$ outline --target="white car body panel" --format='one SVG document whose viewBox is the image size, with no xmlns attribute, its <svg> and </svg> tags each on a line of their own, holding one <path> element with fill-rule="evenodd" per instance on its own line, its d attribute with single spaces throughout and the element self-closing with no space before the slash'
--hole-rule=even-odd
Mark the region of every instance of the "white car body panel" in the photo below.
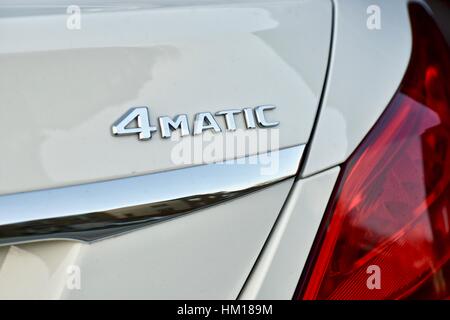
<svg viewBox="0 0 450 320">
<path fill-rule="evenodd" d="M 77 263 L 82 245 L 82 243 L 69 241 L 44 241 L 46 242 L 29 243 L 20 245 L 0 247 L 0 299 L 61 299 L 62 295 L 68 284 L 68 277 L 71 273 L 76 271 Z"/>
<path fill-rule="evenodd" d="M 138 141 L 136 136 L 112 138 L 110 125 L 129 109 L 138 106 L 149 106 L 151 120 L 154 124 L 159 116 L 173 116 L 186 113 L 191 124 L 195 113 L 270 104 L 278 106 L 270 116 L 283 124 L 277 146 L 259 146 L 259 152 L 307 143 L 316 113 L 326 71 L 331 33 L 331 3 L 327 0 L 314 1 L 242 1 L 238 2 L 216 1 L 203 6 L 201 1 L 174 2 L 154 8 L 149 4 L 137 10 L 125 10 L 127 6 L 113 5 L 83 14 L 81 30 L 67 30 L 64 4 L 58 4 L 61 14 L 2 17 L 0 23 L 0 104 L 9 106 L 0 110 L 0 118 L 21 119 L 20 131 L 16 129 L 16 123 L 7 121 L 0 130 L 0 135 L 10 137 L 2 142 L 3 155 L 0 162 L 0 194 L 29 191 L 138 175 L 178 168 L 187 165 L 174 162 L 172 153 L 178 141 L 163 139 L 156 133 L 150 141 Z M 245 150 L 238 150 L 224 159 L 249 155 Z M 211 155 L 210 161 L 224 161 L 223 155 Z M 238 129 L 243 127 L 243 117 L 236 117 Z M 193 159 L 191 165 L 204 162 L 201 157 Z M 196 139 L 189 136 L 182 139 L 184 144 Z M 225 132 L 225 139 L 233 137 L 233 132 Z M 223 129 L 224 121 L 220 116 L 219 120 Z"/>
<path fill-rule="evenodd" d="M 257 263 L 241 294 L 239 299 L 288 299 L 292 298 L 305 263 L 319 227 L 328 200 L 331 194 L 340 169 L 336 167 L 305 179 L 301 179 L 294 184 L 290 195 L 259 258 Z"/>
<path fill-rule="evenodd" d="M 74 247 L 67 242 L 58 241 L 59 245 L 53 245 L 49 242 L 42 242 L 20 245 L 15 249 L 1 248 L 0 259 L 0 298 L 36 298 L 97 299 L 106 297 L 112 299 L 236 299 L 250 272 L 266 240 L 284 202 L 285 197 L 293 183 L 293 178 L 277 185 L 238 199 L 211 207 L 183 217 L 116 237 L 88 244 L 78 244 Z M 79 267 L 82 273 L 80 290 L 70 290 L 67 286 L 71 273 L 66 272 L 71 265 Z M 42 291 L 42 286 L 50 289 Z"/>
<path fill-rule="evenodd" d="M 407 1 L 377 1 L 382 15 L 380 30 L 372 30 L 365 27 L 367 20 L 367 14 L 363 14 L 374 2 L 369 0 L 353 1 L 335 0 L 335 17 L 333 42 L 330 67 L 322 105 L 315 132 L 312 138 L 310 151 L 301 175 L 305 177 L 344 162 L 362 140 L 382 113 L 397 90 L 406 70 L 411 52 L 412 42 L 407 6 Z"/>
<path fill-rule="evenodd" d="M 382 10 L 381 30 L 366 29 L 367 9 L 374 1 L 313 0 L 263 1 L 188 0 L 166 1 L 152 0 L 133 8 L 111 0 L 106 5 L 92 7 L 82 15 L 82 30 L 66 30 L 66 1 L 55 7 L 11 8 L 0 15 L 0 118 L 20 120 L 20 126 L 14 121 L 7 121 L 0 127 L 0 197 L 16 193 L 68 186 L 161 172 L 205 163 L 205 158 L 194 158 L 191 164 L 173 163 L 173 151 L 179 141 L 162 139 L 158 131 L 150 141 L 139 141 L 136 136 L 112 137 L 111 124 L 131 107 L 148 106 L 153 125 L 159 116 L 187 114 L 191 125 L 195 113 L 270 104 L 278 106 L 269 116 L 280 122 L 278 144 L 260 145 L 257 150 L 238 150 L 230 155 L 214 155 L 209 161 L 217 161 L 300 145 L 306 145 L 298 175 L 261 190 L 172 219 L 121 235 L 90 243 L 54 240 L 0 247 L 0 298 L 57 299 L 292 299 L 342 164 L 355 149 L 383 112 L 398 87 L 408 64 L 412 42 L 406 1 L 376 0 Z M 81 271 L 81 289 L 72 289 L 68 283 L 74 266 Z M 182 139 L 188 143 L 203 138 L 188 136 Z M 244 121 L 239 117 L 237 127 L 244 127 Z M 234 133 L 224 131 L 223 136 L 231 137 Z M 179 183 L 196 183 L 194 178 Z"/>
</svg>

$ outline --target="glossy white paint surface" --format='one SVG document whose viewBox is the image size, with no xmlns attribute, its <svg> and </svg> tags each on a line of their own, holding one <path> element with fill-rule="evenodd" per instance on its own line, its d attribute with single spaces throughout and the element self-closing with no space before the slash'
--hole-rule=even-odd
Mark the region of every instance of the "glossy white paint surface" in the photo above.
<svg viewBox="0 0 450 320">
<path fill-rule="evenodd" d="M 81 247 L 81 243 L 65 241 L 51 241 L 47 242 L 25 244 L 17 246 L 0 247 L 0 299 L 59 299 L 67 285 L 69 278 L 73 273 L 72 269 L 79 257 Z"/>
<path fill-rule="evenodd" d="M 295 290 L 318 229 L 339 172 L 339 166 L 308 178 L 299 180 L 295 183 L 288 200 L 284 207 L 266 244 L 241 294 L 239 299 L 291 299 Z"/>
<path fill-rule="evenodd" d="M 411 50 L 411 38 L 409 20 L 407 9 L 407 1 L 375 1 L 371 0 L 351 1 L 335 0 L 335 24 L 330 67 L 323 103 L 321 107 L 320 115 L 314 135 L 312 139 L 310 153 L 301 176 L 307 176 L 345 161 L 367 133 L 379 117 L 398 88 L 408 63 Z M 381 29 L 368 30 L 367 25 L 368 15 L 366 10 L 371 5 L 378 5 L 380 9 Z"/>
<path fill-rule="evenodd" d="M 81 30 L 67 30 L 64 5 L 31 8 L 18 6 L 2 11 L 0 18 L 0 116 L 3 120 L 0 129 L 0 194 L 19 192 L 110 179 L 171 169 L 185 165 L 173 162 L 172 155 L 176 142 L 162 139 L 157 133 L 150 141 L 141 142 L 135 136 L 115 137 L 111 135 L 111 124 L 131 107 L 149 105 L 153 125 L 159 116 L 187 113 L 191 123 L 195 113 L 272 104 L 278 106 L 269 116 L 279 122 L 279 145 L 260 147 L 259 151 L 305 143 L 309 137 L 324 79 L 331 32 L 331 4 L 329 0 L 308 1 L 195 1 L 151 1 L 135 6 L 114 3 L 103 7 L 82 9 Z M 212 160 L 242 156 L 252 152 L 240 150 L 228 156 L 217 155 Z M 194 158 L 191 164 L 202 163 L 203 159 Z M 243 118 L 239 117 L 236 125 L 243 127 Z M 190 142 L 193 138 L 185 137 L 184 142 Z M 224 118 L 219 124 L 224 128 Z M 231 137 L 230 132 L 222 134 Z"/>
<path fill-rule="evenodd" d="M 111 137 L 110 125 L 130 107 L 148 105 L 154 125 L 158 116 L 187 113 L 191 122 L 195 113 L 270 104 L 278 106 L 271 116 L 280 123 L 278 148 L 308 142 L 323 83 L 329 49 L 331 25 L 331 2 L 327 0 L 257 1 L 152 0 L 135 8 L 120 4 L 86 9 L 82 17 L 82 30 L 67 31 L 64 4 L 57 7 L 16 8 L 0 11 L 0 116 L 3 121 L 0 127 L 0 194 L 62 186 L 143 174 L 181 167 L 170 158 L 178 143 L 155 136 L 149 142 L 139 142 L 136 137 Z M 54 241 L 0 248 L 0 298 L 189 298 L 236 299 L 245 283 L 242 299 L 290 298 L 297 284 L 339 170 L 335 168 L 310 176 L 345 161 L 383 111 L 399 84 L 407 65 L 411 44 L 405 1 L 336 1 L 336 19 L 332 61 L 324 102 L 303 176 L 309 176 L 296 182 L 281 216 L 277 218 L 292 184 L 291 180 L 253 194 L 173 220 L 89 245 L 70 242 Z M 367 7 L 373 4 L 381 6 L 382 30 L 366 29 Z M 81 267 L 81 290 L 69 290 L 67 286 L 70 266 Z M 265 242 L 276 220 L 276 224 L 266 247 Z M 253 152 L 245 150 L 232 156 L 242 156 Z M 218 154 L 214 160 L 229 158 Z M 258 151 L 276 148 L 268 145 Z M 244 126 L 241 117 L 236 125 Z"/>
<path fill-rule="evenodd" d="M 139 230 L 117 237 L 97 242 L 90 245 L 63 241 L 41 242 L 13 247 L 0 247 L 0 298 L 41 298 L 88 299 L 94 298 L 113 299 L 119 298 L 130 299 L 235 299 L 241 289 L 257 258 L 283 204 L 285 197 L 294 182 L 292 178 L 272 187 L 253 193 L 247 196 L 188 215 Z M 70 270 L 71 266 L 79 267 L 81 284 L 80 290 L 69 290 L 67 284 L 73 274 Z"/>
</svg>

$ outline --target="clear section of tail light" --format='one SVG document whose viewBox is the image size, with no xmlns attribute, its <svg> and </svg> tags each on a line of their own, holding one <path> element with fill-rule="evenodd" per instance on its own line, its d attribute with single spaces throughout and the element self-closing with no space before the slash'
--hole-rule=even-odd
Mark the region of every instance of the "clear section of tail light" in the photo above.
<svg viewBox="0 0 450 320">
<path fill-rule="evenodd" d="M 294 298 L 305 299 L 437 299 L 450 297 L 450 87 L 449 47 L 433 20 L 423 6 L 411 3 L 409 7 L 413 37 L 413 46 L 410 62 L 400 87 L 382 116 L 364 140 L 343 166 L 307 265 Z M 370 276 L 379 276 L 379 288 L 367 284 Z"/>
</svg>

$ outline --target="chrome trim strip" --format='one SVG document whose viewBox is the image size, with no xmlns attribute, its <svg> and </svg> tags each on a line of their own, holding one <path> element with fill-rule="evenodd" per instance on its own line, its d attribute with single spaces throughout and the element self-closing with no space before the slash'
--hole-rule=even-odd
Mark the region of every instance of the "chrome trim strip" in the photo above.
<svg viewBox="0 0 450 320">
<path fill-rule="evenodd" d="M 69 239 L 89 242 L 98 240 L 178 216 L 250 193 L 296 175 L 304 148 L 304 144 L 267 153 L 224 162 L 196 166 L 151 174 L 108 181 L 0 196 L 0 246 L 24 242 L 53 239 Z M 278 164 L 278 169 L 268 173 L 271 164 Z"/>
</svg>

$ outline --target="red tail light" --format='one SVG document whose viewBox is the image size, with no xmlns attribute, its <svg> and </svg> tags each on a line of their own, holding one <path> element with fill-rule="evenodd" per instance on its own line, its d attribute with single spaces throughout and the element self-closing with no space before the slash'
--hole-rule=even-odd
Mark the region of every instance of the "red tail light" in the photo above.
<svg viewBox="0 0 450 320">
<path fill-rule="evenodd" d="M 413 34 L 413 46 L 411 60 L 399 90 L 378 122 L 354 153 L 343 166 L 333 195 L 329 205 L 306 270 L 294 299 L 431 299 L 450 298 L 450 88 L 449 46 L 425 9 L 420 4 L 411 4 L 409 8 Z"/>
</svg>

